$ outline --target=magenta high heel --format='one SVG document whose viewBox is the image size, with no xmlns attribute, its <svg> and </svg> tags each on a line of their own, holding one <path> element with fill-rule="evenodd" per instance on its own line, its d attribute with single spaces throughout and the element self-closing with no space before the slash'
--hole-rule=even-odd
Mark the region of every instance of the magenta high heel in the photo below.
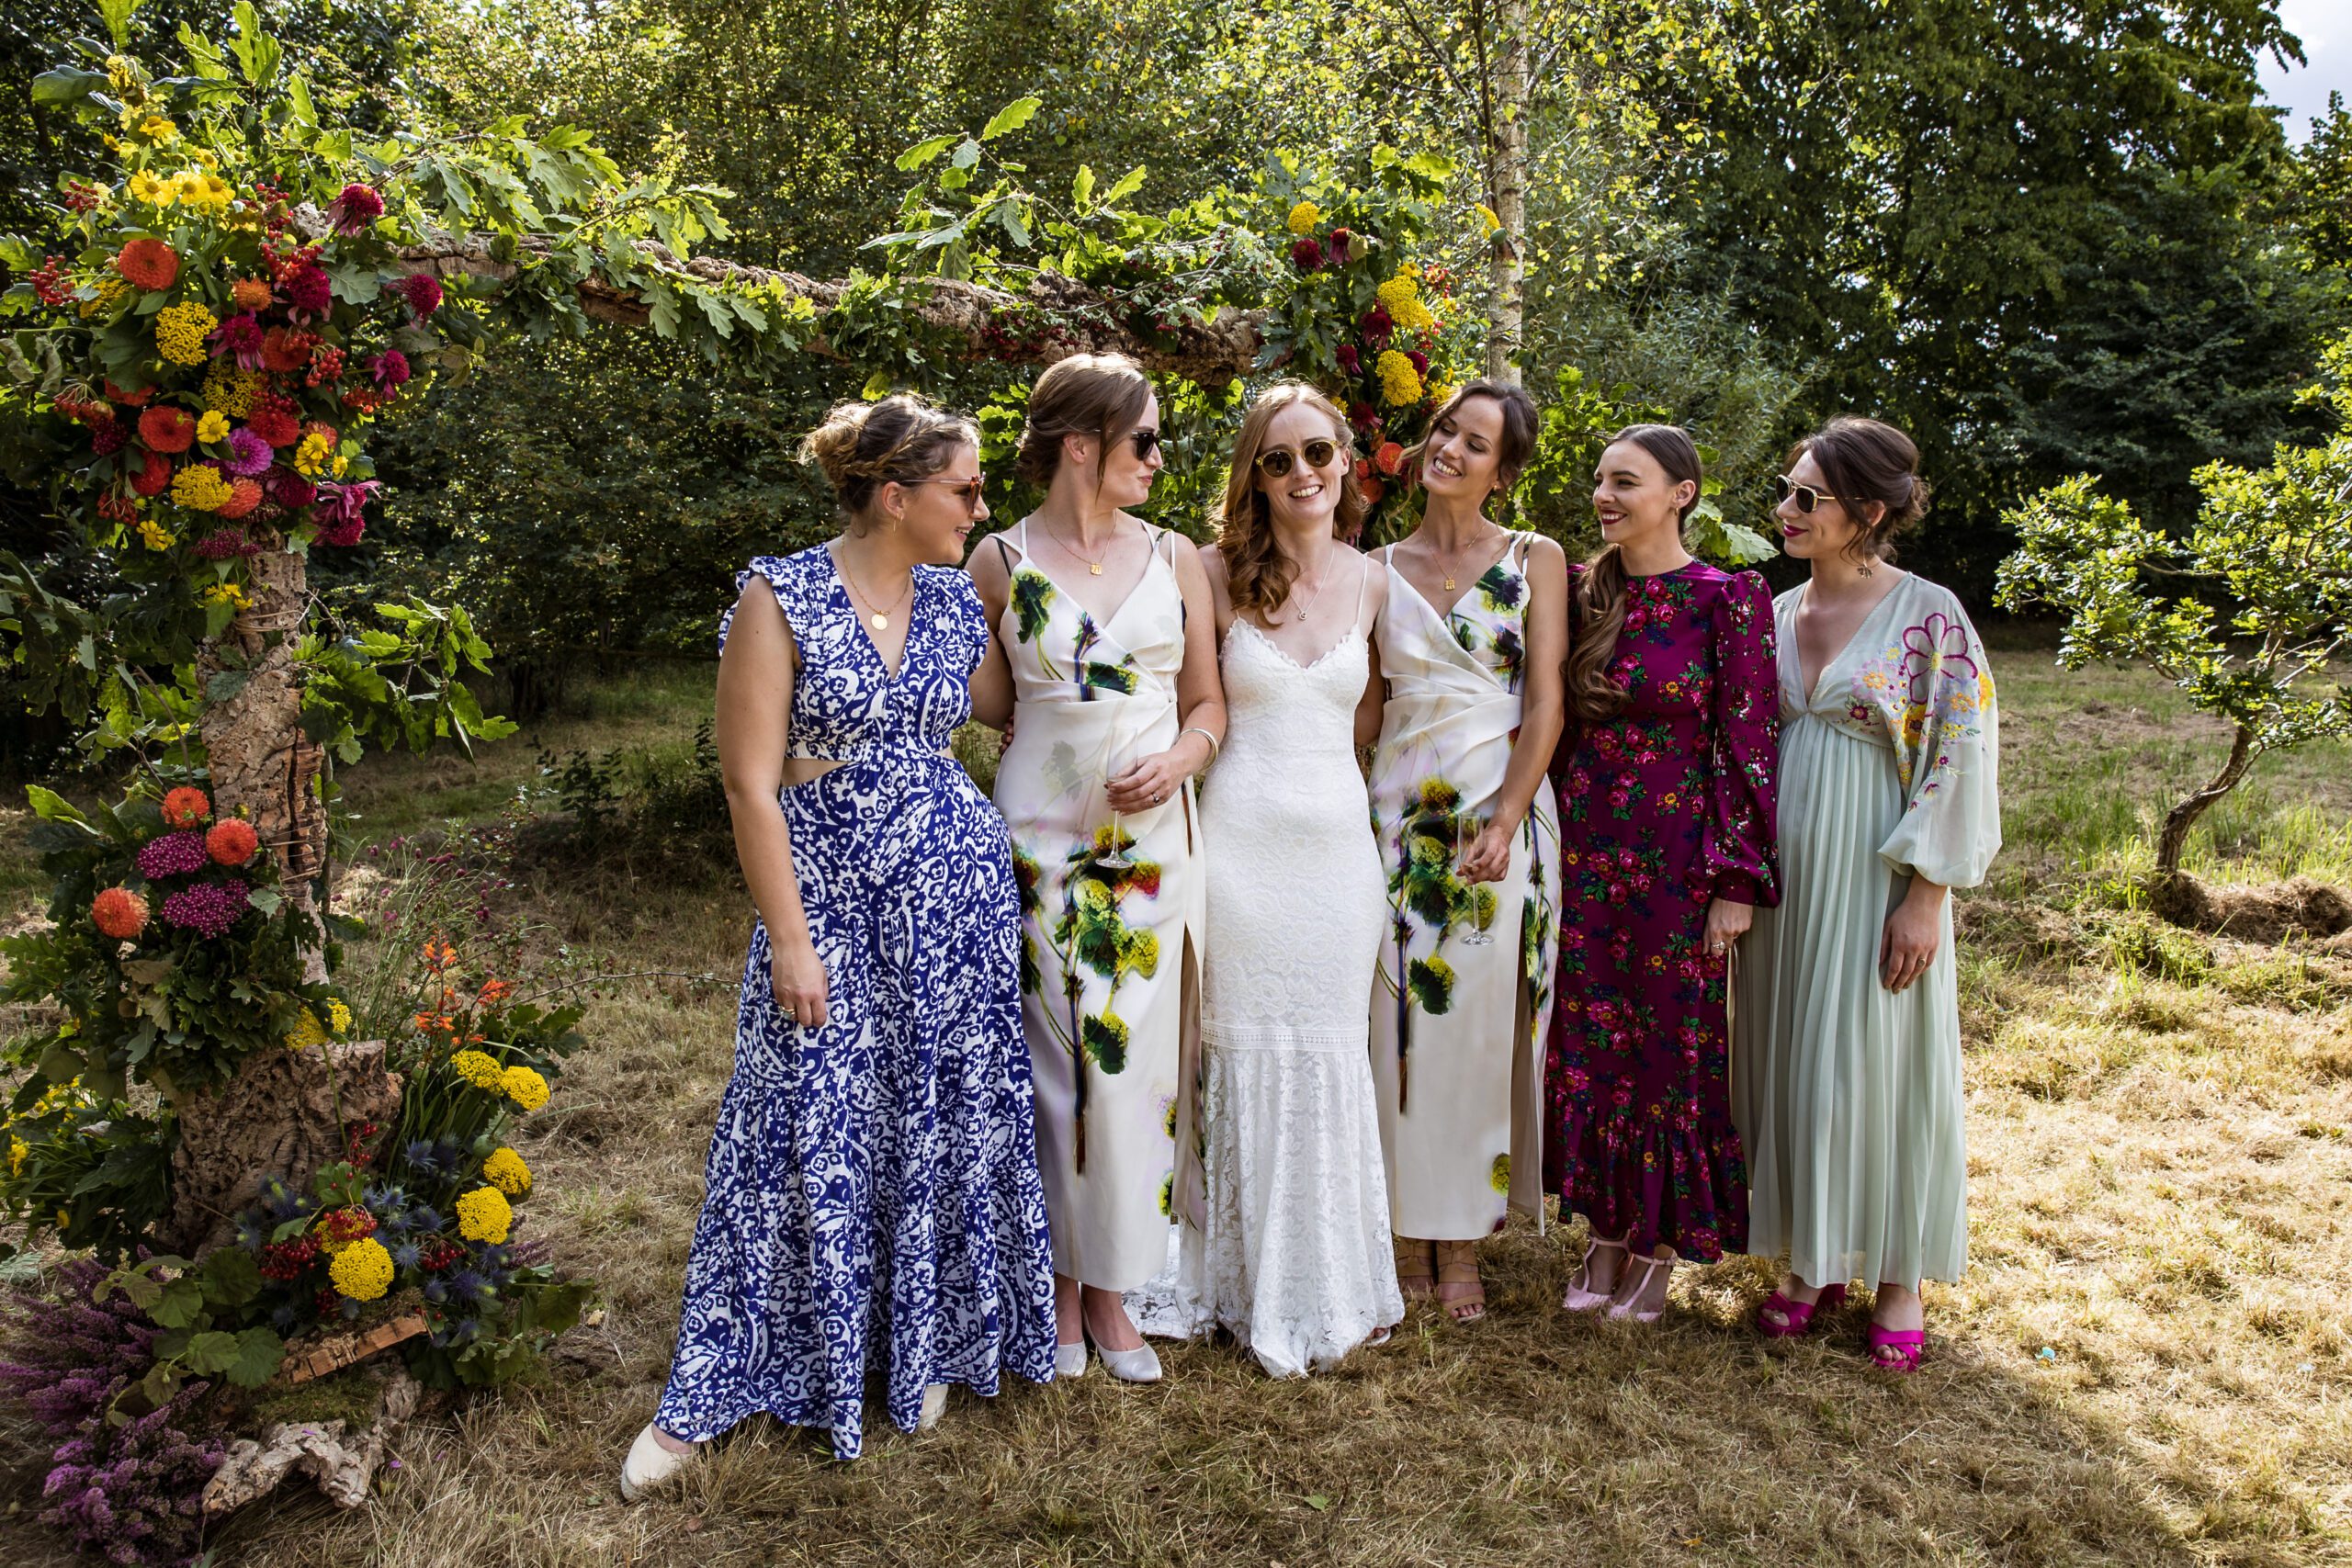
<svg viewBox="0 0 2352 1568">
<path fill-rule="evenodd" d="M 1894 1375 L 1905 1375 L 1917 1370 L 1923 1357 L 1926 1337 L 1924 1330 L 1889 1330 L 1872 1322 L 1868 1328 L 1866 1337 L 1873 1366 L 1878 1370 Z M 1882 1352 L 1894 1352 L 1890 1359 Z"/>
<path fill-rule="evenodd" d="M 1806 1335 L 1816 1312 L 1836 1309 L 1844 1300 L 1848 1287 L 1841 1283 L 1824 1288 L 1815 1303 L 1793 1302 L 1777 1288 L 1759 1307 L 1755 1321 L 1756 1331 L 1768 1337 L 1793 1337 Z M 1778 1325 L 1771 1323 L 1764 1314 L 1771 1312 L 1781 1313 L 1783 1321 Z"/>
</svg>

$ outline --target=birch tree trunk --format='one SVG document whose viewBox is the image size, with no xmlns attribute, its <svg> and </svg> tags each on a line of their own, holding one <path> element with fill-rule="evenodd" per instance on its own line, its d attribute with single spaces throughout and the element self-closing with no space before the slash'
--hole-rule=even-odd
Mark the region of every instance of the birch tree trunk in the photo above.
<svg viewBox="0 0 2352 1568">
<path fill-rule="evenodd" d="M 1487 177 L 1489 204 L 1501 225 L 1490 238 L 1489 278 L 1492 304 L 1485 368 L 1487 378 L 1517 386 L 1521 380 L 1520 358 L 1523 341 L 1527 116 L 1530 95 L 1529 0 L 1497 0 L 1494 9 L 1498 35 L 1495 48 L 1487 53 L 1492 75 L 1487 93 L 1492 108 L 1488 138 Z"/>
</svg>

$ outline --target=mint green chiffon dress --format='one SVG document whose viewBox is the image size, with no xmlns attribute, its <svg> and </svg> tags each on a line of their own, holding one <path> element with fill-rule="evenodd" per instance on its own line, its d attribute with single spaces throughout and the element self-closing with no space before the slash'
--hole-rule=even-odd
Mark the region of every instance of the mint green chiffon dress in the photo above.
<svg viewBox="0 0 2352 1568">
<path fill-rule="evenodd" d="M 1788 1262 L 1806 1285 L 1959 1280 L 1966 1261 L 1966 1164 L 1956 969 L 1949 898 L 1937 953 L 1924 976 L 1898 996 L 1880 983 L 1883 925 L 1917 875 L 1958 889 L 1980 884 L 1999 845 L 1996 705 L 1983 645 L 1956 597 L 1943 587 L 1906 575 L 1804 691 L 1793 623 L 1805 586 L 1775 600 L 1781 720 L 1779 831 L 1781 896 L 1778 908 L 1758 908 L 1738 954 L 1732 1103 L 1751 1170 L 1748 1251 Z"/>
</svg>

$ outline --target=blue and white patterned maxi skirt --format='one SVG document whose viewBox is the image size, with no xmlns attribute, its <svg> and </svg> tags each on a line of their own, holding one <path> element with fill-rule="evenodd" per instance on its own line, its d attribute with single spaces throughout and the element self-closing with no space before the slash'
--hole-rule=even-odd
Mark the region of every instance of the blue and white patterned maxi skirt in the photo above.
<svg viewBox="0 0 2352 1568">
<path fill-rule="evenodd" d="M 914 784 L 853 764 L 783 792 L 797 874 L 830 990 L 828 1026 L 803 1032 L 776 1013 L 765 926 L 755 928 L 744 973 L 735 1066 L 721 1102 L 707 1168 L 707 1195 L 688 1261 L 677 1350 L 656 1424 L 682 1439 L 706 1440 L 760 1410 L 786 1422 L 828 1428 L 840 1459 L 860 1453 L 869 1361 L 884 1368 L 889 1418 L 913 1431 L 926 1383 L 960 1383 L 992 1396 L 1003 1368 L 1039 1382 L 1050 1379 L 1055 1335 L 1050 1235 L 1035 1153 L 1030 1068 L 1018 1003 L 1018 902 L 1002 822 L 951 761 L 937 777 Z"/>
</svg>

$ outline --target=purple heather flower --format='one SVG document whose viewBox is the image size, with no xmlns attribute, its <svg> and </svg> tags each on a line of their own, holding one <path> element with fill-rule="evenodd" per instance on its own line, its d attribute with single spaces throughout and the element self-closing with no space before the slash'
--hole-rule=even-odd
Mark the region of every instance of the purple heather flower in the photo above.
<svg viewBox="0 0 2352 1568">
<path fill-rule="evenodd" d="M 201 871 L 210 863 L 203 834 L 193 829 L 163 834 L 142 846 L 136 856 L 136 863 L 141 874 L 152 882 L 169 876 Z"/>
<path fill-rule="evenodd" d="M 274 462 L 273 450 L 263 438 L 249 428 L 241 426 L 231 432 L 228 440 L 231 454 L 221 466 L 232 475 L 243 478 L 255 478 L 266 472 Z"/>
<path fill-rule="evenodd" d="M 171 894 L 164 902 L 162 915 L 168 923 L 193 931 L 207 938 L 218 938 L 234 925 L 249 908 L 249 891 L 245 883 L 235 878 L 222 882 L 192 884 Z"/>
</svg>

